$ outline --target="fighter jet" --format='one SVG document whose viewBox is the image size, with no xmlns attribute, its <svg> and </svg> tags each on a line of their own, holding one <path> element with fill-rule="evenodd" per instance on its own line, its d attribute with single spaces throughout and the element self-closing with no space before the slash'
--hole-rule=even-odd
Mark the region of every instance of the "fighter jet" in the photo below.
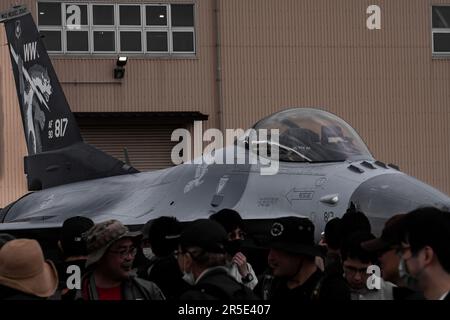
<svg viewBox="0 0 450 320">
<path fill-rule="evenodd" d="M 175 216 L 181 221 L 191 221 L 198 218 L 207 218 L 213 213 L 225 208 L 237 210 L 248 223 L 254 225 L 283 216 L 307 216 L 315 223 L 317 240 L 329 219 L 341 216 L 352 205 L 369 217 L 375 232 L 379 231 L 386 220 L 393 215 L 427 205 L 450 209 L 450 197 L 400 171 L 398 167 L 375 160 L 362 140 L 351 126 L 335 115 L 316 108 L 292 108 L 281 111 L 259 121 L 233 144 L 216 152 L 215 156 L 230 157 L 235 160 L 233 164 L 223 164 L 192 161 L 159 171 L 141 172 L 85 143 L 77 125 L 30 13 L 20 6 L 0 15 L 0 20 L 6 30 L 12 65 L 28 150 L 24 163 L 30 193 L 7 206 L 0 213 L 0 230 L 14 233 L 26 230 L 28 234 L 34 230 L 42 235 L 44 231 L 58 229 L 67 218 L 77 215 L 87 216 L 97 222 L 115 218 L 135 229 L 148 221 L 163 215 Z M 264 156 L 277 162 L 277 174 L 261 175 L 264 164 L 242 161 L 256 154 L 260 157 L 263 149 L 274 146 L 277 151 L 276 158 L 270 151 Z M 278 141 L 258 137 L 251 139 L 251 133 L 262 129 L 278 129 Z"/>
</svg>

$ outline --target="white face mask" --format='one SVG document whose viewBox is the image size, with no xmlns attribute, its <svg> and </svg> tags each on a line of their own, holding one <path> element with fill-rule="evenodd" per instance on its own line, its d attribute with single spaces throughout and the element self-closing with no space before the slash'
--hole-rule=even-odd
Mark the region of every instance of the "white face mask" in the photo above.
<svg viewBox="0 0 450 320">
<path fill-rule="evenodd" d="M 190 271 L 186 271 L 186 259 L 183 255 L 183 268 L 182 273 L 183 271 L 183 275 L 182 279 L 190 285 L 192 286 L 195 285 L 195 279 L 193 273 Z"/>
<path fill-rule="evenodd" d="M 141 250 L 143 250 L 143 255 L 149 260 L 150 260 L 155 256 L 151 248 L 149 247 L 145 247 Z"/>
</svg>

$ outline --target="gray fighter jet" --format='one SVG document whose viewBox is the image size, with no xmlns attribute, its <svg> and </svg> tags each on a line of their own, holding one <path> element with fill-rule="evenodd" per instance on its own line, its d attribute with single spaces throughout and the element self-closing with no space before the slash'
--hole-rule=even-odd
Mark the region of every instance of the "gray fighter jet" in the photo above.
<svg viewBox="0 0 450 320">
<path fill-rule="evenodd" d="M 141 172 L 83 142 L 81 135 L 32 18 L 21 6 L 0 15 L 0 20 L 6 30 L 29 155 L 25 157 L 25 169 L 30 193 L 3 209 L 0 214 L 0 230 L 11 232 L 54 229 L 60 227 L 65 219 L 77 215 L 87 216 L 98 222 L 108 219 L 117 219 L 132 227 L 137 227 L 152 219 L 165 215 L 174 216 L 183 222 L 205 217 L 224 208 L 236 209 L 246 220 L 256 223 L 269 221 L 280 216 L 307 216 L 315 223 L 317 239 L 326 222 L 345 213 L 351 203 L 368 216 L 376 233 L 390 216 L 426 205 L 450 209 L 450 198 L 437 190 L 403 173 L 395 166 L 376 161 L 360 137 L 345 121 L 330 113 L 315 108 L 291 108 L 272 115 L 256 123 L 253 129 L 279 129 L 278 143 L 268 139 L 251 139 L 250 133 L 237 139 L 235 144 L 217 152 L 214 156 L 229 156 L 236 161 L 232 164 L 187 163 L 159 171 Z M 274 145 L 278 148 L 278 172 L 273 175 L 261 175 L 263 164 L 244 162 L 252 155 Z M 274 154 L 268 153 L 267 158 L 272 158 Z"/>
</svg>

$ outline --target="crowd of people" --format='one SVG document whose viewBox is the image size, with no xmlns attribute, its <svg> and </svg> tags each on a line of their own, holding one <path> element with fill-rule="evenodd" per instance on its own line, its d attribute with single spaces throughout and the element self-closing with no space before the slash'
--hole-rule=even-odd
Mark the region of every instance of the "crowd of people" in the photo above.
<svg viewBox="0 0 450 320">
<path fill-rule="evenodd" d="M 267 232 L 265 245 L 254 242 L 246 232 L 245 223 L 237 211 L 225 209 L 211 215 L 209 219 L 201 219 L 188 223 L 181 223 L 175 217 L 162 216 L 145 224 L 142 230 L 133 232 L 116 219 L 95 224 L 90 218 L 78 216 L 67 219 L 62 226 L 58 246 L 63 259 L 54 263 L 44 257 L 44 253 L 38 240 L 17 238 L 8 234 L 0 234 L 0 300 L 32 300 L 39 299 L 62 300 L 218 300 L 222 301 L 245 300 L 294 301 L 302 302 L 340 300 L 450 300 L 450 213 L 428 206 L 406 214 L 395 215 L 387 221 L 380 237 L 376 238 L 371 232 L 371 225 L 365 214 L 351 208 L 340 218 L 334 218 L 327 223 L 320 242 L 314 242 L 315 226 L 308 218 L 290 216 L 275 219 Z M 257 266 L 251 260 L 250 250 L 266 255 L 265 266 Z"/>
</svg>

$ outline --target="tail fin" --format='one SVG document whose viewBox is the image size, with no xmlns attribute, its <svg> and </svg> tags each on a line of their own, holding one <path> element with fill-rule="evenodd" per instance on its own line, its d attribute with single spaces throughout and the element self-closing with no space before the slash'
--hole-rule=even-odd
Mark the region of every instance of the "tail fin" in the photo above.
<svg viewBox="0 0 450 320">
<path fill-rule="evenodd" d="M 31 15 L 24 6 L 18 6 L 0 14 L 0 22 L 4 23 L 9 46 L 11 59 L 28 151 L 28 155 L 25 159 L 25 172 L 27 176 L 29 190 L 37 190 L 78 181 L 138 172 L 137 170 L 83 142 L 78 126 L 68 104 L 63 91 Z"/>
</svg>

